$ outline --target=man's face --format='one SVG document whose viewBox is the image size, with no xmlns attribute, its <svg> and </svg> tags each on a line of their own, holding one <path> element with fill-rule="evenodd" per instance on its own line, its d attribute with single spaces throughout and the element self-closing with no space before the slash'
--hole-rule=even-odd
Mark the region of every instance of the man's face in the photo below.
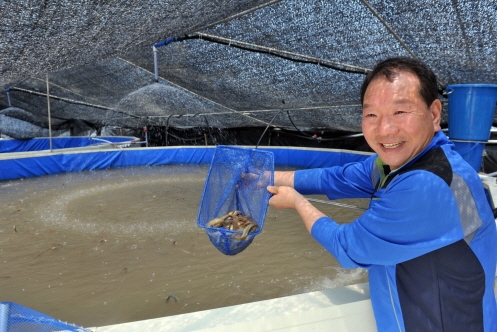
<svg viewBox="0 0 497 332">
<path fill-rule="evenodd" d="M 426 147 L 433 137 L 435 132 L 440 130 L 440 116 L 442 107 L 440 101 L 436 100 L 428 107 L 419 93 L 420 84 L 417 76 L 409 72 L 398 72 L 396 77 L 391 83 L 385 76 L 379 76 L 371 81 L 364 95 L 362 129 L 367 143 L 392 170 L 396 169 L 408 162 Z"/>
</svg>

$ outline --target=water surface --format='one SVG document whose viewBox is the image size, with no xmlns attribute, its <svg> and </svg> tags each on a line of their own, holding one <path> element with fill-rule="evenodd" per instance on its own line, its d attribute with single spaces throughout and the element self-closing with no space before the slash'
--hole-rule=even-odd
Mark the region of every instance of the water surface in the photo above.
<svg viewBox="0 0 497 332">
<path fill-rule="evenodd" d="M 212 245 L 204 231 L 195 224 L 208 166 L 203 165 L 163 166 L 128 168 L 64 174 L 20 180 L 0 182 L 0 277 L 1 301 L 12 301 L 62 320 L 87 327 L 107 325 L 185 313 L 292 295 L 367 281 L 367 273 L 360 269 L 346 270 L 341 268 L 330 254 L 313 240 L 294 211 L 269 208 L 263 230 L 246 250 L 236 256 L 224 256 Z M 360 215 L 361 211 L 317 203 L 313 204 L 340 222 L 350 222 Z M 343 203 L 364 206 L 368 203 L 361 200 L 342 200 Z"/>
</svg>

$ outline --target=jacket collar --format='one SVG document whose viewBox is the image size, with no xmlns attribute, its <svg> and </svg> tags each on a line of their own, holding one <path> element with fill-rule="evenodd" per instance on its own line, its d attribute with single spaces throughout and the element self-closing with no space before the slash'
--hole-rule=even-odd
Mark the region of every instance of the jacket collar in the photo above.
<svg viewBox="0 0 497 332">
<path fill-rule="evenodd" d="M 451 142 L 443 132 L 444 131 L 440 130 L 435 133 L 433 138 L 430 142 L 424 149 L 413 158 L 400 167 L 393 171 L 393 172 L 397 172 L 405 167 L 414 163 L 418 160 L 429 151 L 440 146 L 451 143 Z M 378 155 L 375 162 L 381 174 L 382 179 L 391 173 L 390 166 L 384 163 Z"/>
</svg>

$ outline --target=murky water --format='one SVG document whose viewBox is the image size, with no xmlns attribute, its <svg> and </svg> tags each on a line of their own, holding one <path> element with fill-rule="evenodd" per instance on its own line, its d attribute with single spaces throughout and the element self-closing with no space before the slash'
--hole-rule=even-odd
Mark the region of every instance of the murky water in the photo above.
<svg viewBox="0 0 497 332">
<path fill-rule="evenodd" d="M 87 327 L 106 325 L 166 316 L 263 300 L 362 282 L 366 282 L 366 272 L 360 269 L 344 270 L 337 264 L 336 260 L 310 237 L 295 211 L 269 208 L 263 231 L 246 250 L 235 256 L 224 256 L 212 245 L 204 231 L 196 225 L 196 217 L 208 167 L 195 165 L 145 167 L 76 173 L 4 182 L 0 182 L 0 301 L 12 301 L 59 319 Z M 343 222 L 351 221 L 360 215 L 361 211 L 317 203 L 324 212 Z M 366 202 L 359 200 L 343 200 L 349 204 L 365 206 Z"/>
</svg>

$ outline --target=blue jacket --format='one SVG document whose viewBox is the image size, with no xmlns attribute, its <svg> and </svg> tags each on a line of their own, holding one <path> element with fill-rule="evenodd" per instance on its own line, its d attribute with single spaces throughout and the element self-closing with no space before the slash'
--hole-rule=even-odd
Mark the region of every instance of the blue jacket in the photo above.
<svg viewBox="0 0 497 332">
<path fill-rule="evenodd" d="M 340 225 L 327 216 L 316 221 L 311 230 L 311 235 L 333 255 L 344 268 L 368 268 L 371 297 L 378 331 L 497 331 L 497 307 L 493 288 L 497 262 L 497 234 L 495 221 L 479 176 L 453 149 L 454 146 L 440 130 L 428 146 L 418 155 L 406 164 L 393 172 L 375 155 L 362 162 L 352 163 L 339 167 L 295 171 L 294 185 L 296 190 L 303 194 L 326 194 L 329 199 L 350 198 L 371 198 L 369 209 L 352 223 Z"/>
</svg>

